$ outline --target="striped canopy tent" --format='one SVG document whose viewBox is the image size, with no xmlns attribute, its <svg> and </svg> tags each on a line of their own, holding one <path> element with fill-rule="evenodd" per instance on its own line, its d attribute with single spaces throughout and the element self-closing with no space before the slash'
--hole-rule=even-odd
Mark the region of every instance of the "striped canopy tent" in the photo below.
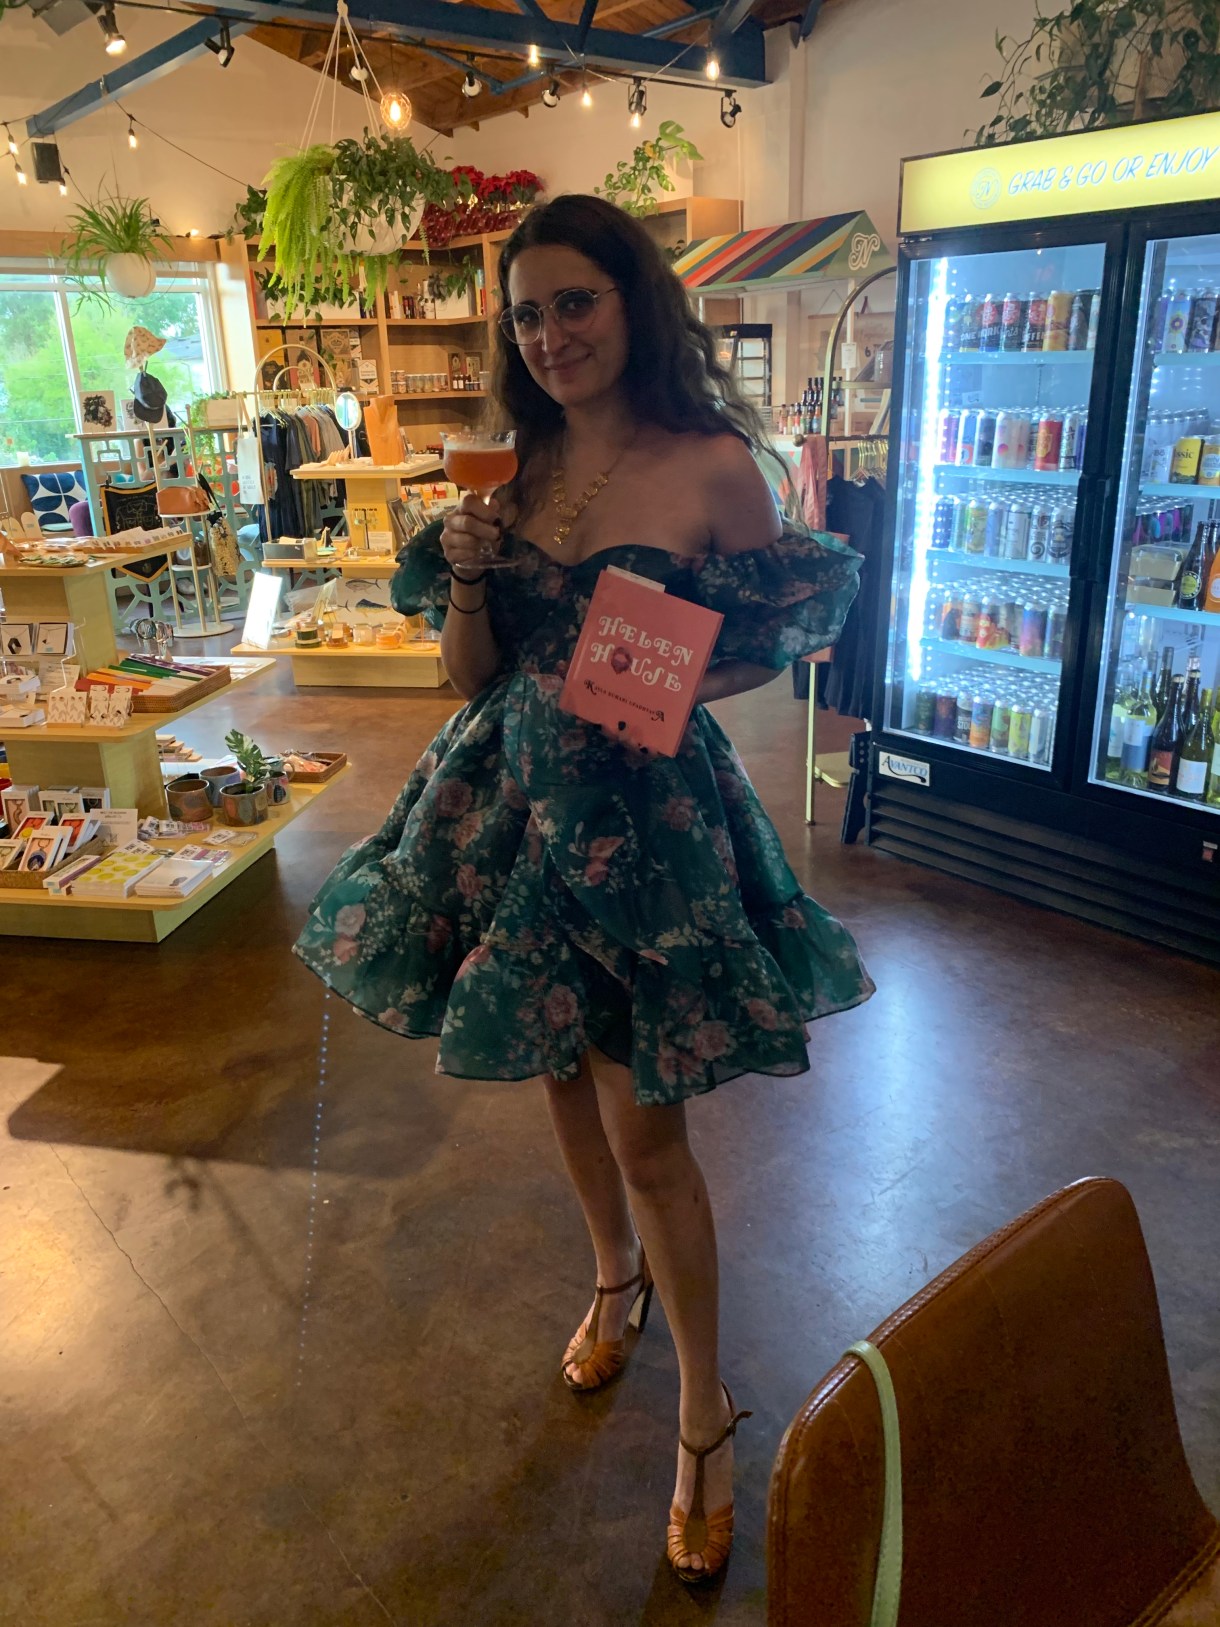
<svg viewBox="0 0 1220 1627">
<path fill-rule="evenodd" d="M 674 263 L 675 270 L 693 296 L 765 292 L 817 281 L 847 280 L 867 276 L 893 266 L 894 262 L 868 214 L 858 211 L 700 240 L 692 244 Z"/>
</svg>

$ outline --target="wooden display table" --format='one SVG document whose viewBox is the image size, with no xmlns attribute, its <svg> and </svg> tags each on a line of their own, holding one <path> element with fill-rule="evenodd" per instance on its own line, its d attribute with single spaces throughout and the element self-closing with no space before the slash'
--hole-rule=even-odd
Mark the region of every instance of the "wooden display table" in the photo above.
<svg viewBox="0 0 1220 1627">
<path fill-rule="evenodd" d="M 292 471 L 293 479 L 305 481 L 343 482 L 346 488 L 345 503 L 349 537 L 368 527 L 387 531 L 392 530 L 388 501 L 398 496 L 399 486 L 405 482 L 424 479 L 443 472 L 442 460 L 432 454 L 421 454 L 397 465 L 381 466 L 359 460 L 336 464 L 306 464 Z M 352 509 L 361 509 L 370 518 L 354 520 Z"/>
<path fill-rule="evenodd" d="M 325 646 L 300 648 L 291 641 L 279 640 L 266 650 L 240 644 L 234 647 L 234 655 L 291 660 L 294 683 L 299 687 L 379 687 L 436 689 L 448 680 L 441 659 L 441 649 L 438 641 L 418 641 L 393 649 L 351 645 L 335 648 Z"/>
</svg>

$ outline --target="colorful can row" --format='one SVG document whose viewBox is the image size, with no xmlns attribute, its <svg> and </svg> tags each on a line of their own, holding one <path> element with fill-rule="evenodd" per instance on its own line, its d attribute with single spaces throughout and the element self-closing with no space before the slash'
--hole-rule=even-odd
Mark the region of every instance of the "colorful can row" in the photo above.
<svg viewBox="0 0 1220 1627">
<path fill-rule="evenodd" d="M 1070 558 L 1074 525 L 1074 508 L 1069 505 L 1049 506 L 1033 505 L 1005 497 L 987 499 L 981 496 L 960 497 L 949 495 L 938 498 L 933 511 L 931 547 L 937 551 L 957 551 L 967 555 L 999 559 L 1043 561 L 1052 564 L 1066 564 Z"/>
<path fill-rule="evenodd" d="M 1157 299 L 1153 312 L 1149 336 L 1152 351 L 1172 354 L 1205 353 L 1220 350 L 1220 294 L 1215 288 L 1203 287 L 1190 290 L 1172 288 Z"/>
<path fill-rule="evenodd" d="M 994 754 L 1037 764 L 1048 764 L 1052 750 L 1056 717 L 1054 705 L 1037 704 L 1028 697 L 981 689 L 950 679 L 922 683 L 917 691 L 913 727 L 915 732 Z"/>
<path fill-rule="evenodd" d="M 1055 290 L 1045 294 L 1034 291 L 1026 294 L 1010 291 L 1001 296 L 989 292 L 980 298 L 967 294 L 949 301 L 945 313 L 945 350 L 961 353 L 1009 353 L 1095 349 L 1100 308 L 1100 290 L 1086 289 L 1077 291 Z"/>
<path fill-rule="evenodd" d="M 1052 409 L 1032 413 L 1021 409 L 945 408 L 939 413 L 937 429 L 938 461 L 955 466 L 1045 472 L 1080 470 L 1083 466 L 1088 413 L 1084 408 Z"/>
</svg>

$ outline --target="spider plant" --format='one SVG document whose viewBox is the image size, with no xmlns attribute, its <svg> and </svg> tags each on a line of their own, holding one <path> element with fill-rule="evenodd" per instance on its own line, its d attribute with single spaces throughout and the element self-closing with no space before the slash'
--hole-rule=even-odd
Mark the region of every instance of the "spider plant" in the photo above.
<svg viewBox="0 0 1220 1627">
<path fill-rule="evenodd" d="M 85 202 L 68 217 L 72 236 L 64 242 L 62 251 L 68 279 L 82 300 L 93 300 L 108 308 L 113 302 L 113 294 L 107 280 L 108 263 L 116 256 L 136 256 L 150 263 L 157 253 L 172 254 L 172 244 L 151 211 L 149 201 L 144 198 L 130 199 L 114 194 L 101 193 L 95 200 Z"/>
</svg>

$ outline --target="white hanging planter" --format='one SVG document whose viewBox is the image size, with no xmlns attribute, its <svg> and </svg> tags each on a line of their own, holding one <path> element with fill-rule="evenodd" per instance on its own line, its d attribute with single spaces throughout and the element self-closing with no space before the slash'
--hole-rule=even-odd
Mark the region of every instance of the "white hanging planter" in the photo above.
<svg viewBox="0 0 1220 1627">
<path fill-rule="evenodd" d="M 156 285 L 156 273 L 152 262 L 145 256 L 133 253 L 108 255 L 103 264 L 105 282 L 114 293 L 127 298 L 141 298 L 150 294 Z"/>
<path fill-rule="evenodd" d="M 348 251 L 365 255 L 386 255 L 399 252 L 404 238 L 415 237 L 422 217 L 424 205 L 421 199 L 413 208 L 407 218 L 391 226 L 384 220 L 359 227 L 349 235 L 345 245 Z"/>
</svg>

